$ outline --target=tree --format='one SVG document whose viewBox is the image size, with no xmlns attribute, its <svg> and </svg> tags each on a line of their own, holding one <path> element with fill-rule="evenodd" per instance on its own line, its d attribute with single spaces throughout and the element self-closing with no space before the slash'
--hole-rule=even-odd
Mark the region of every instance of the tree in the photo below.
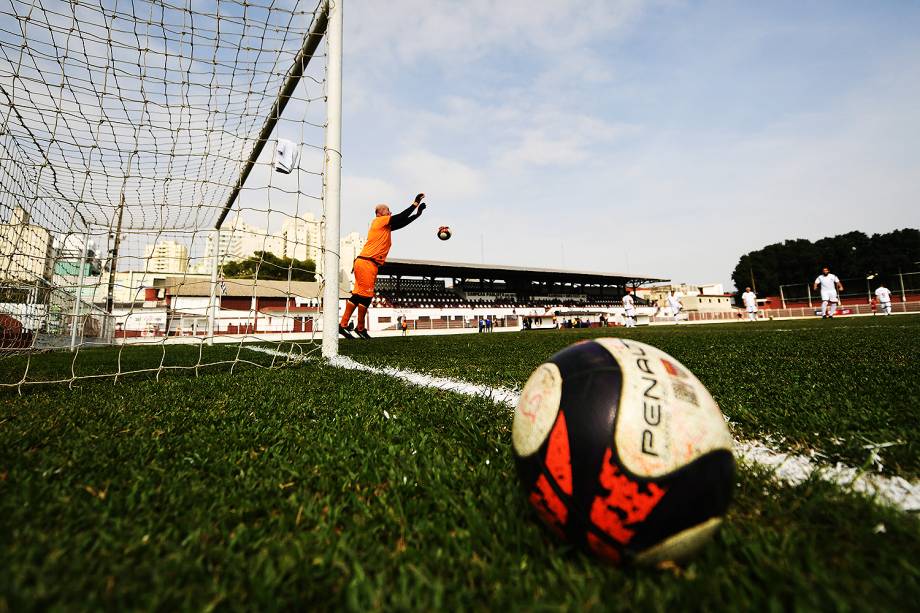
<svg viewBox="0 0 920 613">
<path fill-rule="evenodd" d="M 225 278 L 245 279 L 282 280 L 303 281 L 315 281 L 315 262 L 309 259 L 300 260 L 284 257 L 279 257 L 269 252 L 259 251 L 242 261 L 232 261 L 224 263 L 222 267 L 222 273 Z"/>
<path fill-rule="evenodd" d="M 769 245 L 741 256 L 732 274 L 732 280 L 739 291 L 747 286 L 756 286 L 759 295 L 779 295 L 779 285 L 811 282 L 824 266 L 828 266 L 839 278 L 864 278 L 870 274 L 878 275 L 879 279 L 892 278 L 900 272 L 917 270 L 920 259 L 920 229 L 905 228 L 884 234 L 874 234 L 870 237 L 859 231 L 823 238 L 814 242 L 802 238 Z"/>
</svg>

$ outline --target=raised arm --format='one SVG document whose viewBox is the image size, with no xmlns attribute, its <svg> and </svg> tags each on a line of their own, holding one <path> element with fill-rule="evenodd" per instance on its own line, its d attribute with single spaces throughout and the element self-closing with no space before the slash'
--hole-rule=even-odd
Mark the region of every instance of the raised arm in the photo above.
<svg viewBox="0 0 920 613">
<path fill-rule="evenodd" d="M 391 216 L 389 224 L 391 230 L 397 230 L 404 227 L 419 217 L 426 206 L 422 201 L 424 194 L 420 192 L 416 197 L 414 202 L 408 208 L 397 214 Z"/>
</svg>

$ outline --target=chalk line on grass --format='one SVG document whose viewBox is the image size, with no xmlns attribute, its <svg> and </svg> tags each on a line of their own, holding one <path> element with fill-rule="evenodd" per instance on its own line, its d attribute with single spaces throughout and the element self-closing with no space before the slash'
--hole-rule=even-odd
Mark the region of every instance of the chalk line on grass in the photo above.
<svg viewBox="0 0 920 613">
<path fill-rule="evenodd" d="M 819 330 L 836 330 L 840 331 L 859 330 L 871 328 L 874 329 L 916 329 L 917 326 L 901 325 L 893 325 L 885 326 L 876 324 L 863 326 L 858 328 L 844 327 L 832 327 L 833 324 L 817 326 L 806 326 L 794 328 L 766 328 L 755 325 L 749 326 L 748 331 L 753 332 L 771 333 L 778 332 L 793 332 Z"/>
<path fill-rule="evenodd" d="M 776 477 L 795 485 L 806 480 L 813 474 L 822 479 L 870 496 L 877 496 L 906 511 L 920 511 L 920 483 L 913 483 L 899 476 L 890 477 L 867 472 L 838 463 L 833 466 L 823 466 L 805 456 L 775 451 L 759 441 L 740 441 L 734 440 L 734 448 L 737 454 L 746 460 L 772 469 Z"/>
<path fill-rule="evenodd" d="M 920 483 L 913 483 L 899 476 L 890 477 L 867 472 L 839 463 L 833 466 L 823 466 L 806 456 L 773 450 L 762 442 L 734 440 L 733 447 L 737 456 L 748 462 L 760 465 L 772 470 L 775 477 L 792 485 L 801 484 L 813 475 L 821 479 L 885 501 L 894 506 L 906 511 L 920 511 Z M 363 364 L 341 354 L 329 361 L 333 366 L 397 378 L 418 386 L 438 389 L 466 395 L 482 397 L 514 409 L 519 401 L 519 391 L 492 387 L 390 367 L 377 367 Z M 247 349 L 281 357 L 291 357 L 296 360 L 307 359 L 264 347 L 246 346 Z"/>
</svg>

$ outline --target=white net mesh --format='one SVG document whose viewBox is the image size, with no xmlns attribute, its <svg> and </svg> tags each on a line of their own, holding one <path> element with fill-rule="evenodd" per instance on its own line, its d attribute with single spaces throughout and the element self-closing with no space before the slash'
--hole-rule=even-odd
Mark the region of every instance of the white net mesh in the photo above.
<svg viewBox="0 0 920 613">
<path fill-rule="evenodd" d="M 94 344 L 156 343 L 163 347 L 182 341 L 194 343 L 311 340 L 320 305 L 322 246 L 326 47 L 304 47 L 321 27 L 323 3 L 261 0 L 176 1 L 120 0 L 23 1 L 0 0 L 0 352 L 11 372 L 0 384 L 19 386 L 33 382 L 28 372 L 35 353 L 48 348 L 74 348 L 76 354 Z M 200 348 L 195 368 L 210 362 L 207 352 Z M 276 113 L 279 99 L 287 104 L 276 122 L 266 121 Z M 226 361 L 226 351 L 214 353 L 214 362 Z M 282 96 L 286 82 L 297 86 Z"/>
</svg>

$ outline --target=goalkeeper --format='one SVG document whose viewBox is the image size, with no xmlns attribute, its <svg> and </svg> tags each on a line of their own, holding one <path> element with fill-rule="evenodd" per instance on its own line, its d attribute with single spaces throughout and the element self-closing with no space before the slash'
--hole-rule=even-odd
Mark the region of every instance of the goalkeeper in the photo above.
<svg viewBox="0 0 920 613">
<path fill-rule="evenodd" d="M 422 202 L 424 194 L 419 192 L 412 205 L 394 216 L 386 204 L 378 204 L 375 211 L 376 215 L 370 227 L 364 248 L 354 261 L 355 284 L 351 296 L 346 303 L 345 311 L 339 325 L 339 333 L 347 338 L 354 338 L 347 329 L 351 316 L 357 307 L 358 314 L 355 332 L 360 338 L 369 339 L 366 324 L 367 310 L 374 295 L 375 283 L 379 268 L 384 264 L 391 246 L 391 233 L 404 227 L 419 217 L 427 205 Z"/>
</svg>

